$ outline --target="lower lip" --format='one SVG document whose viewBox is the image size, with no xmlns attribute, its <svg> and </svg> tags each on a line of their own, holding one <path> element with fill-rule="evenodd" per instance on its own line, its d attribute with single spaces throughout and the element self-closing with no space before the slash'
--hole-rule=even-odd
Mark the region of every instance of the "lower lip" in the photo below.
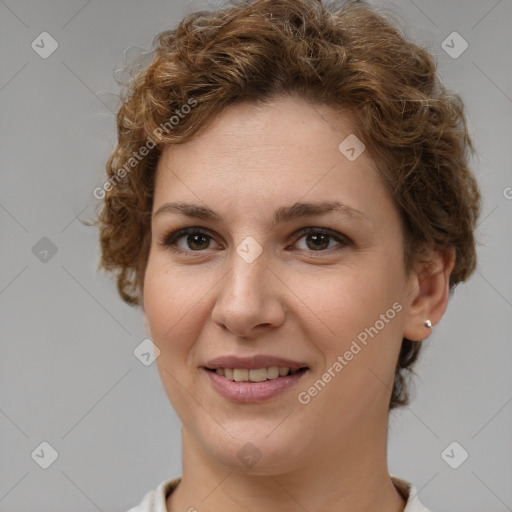
<svg viewBox="0 0 512 512">
<path fill-rule="evenodd" d="M 295 385 L 309 370 L 303 370 L 298 372 L 284 377 L 280 377 L 260 382 L 240 382 L 232 381 L 218 374 L 214 371 L 210 371 L 202 368 L 207 373 L 214 388 L 217 392 L 226 398 L 236 402 L 246 403 L 251 402 L 261 402 L 274 397 Z"/>
</svg>

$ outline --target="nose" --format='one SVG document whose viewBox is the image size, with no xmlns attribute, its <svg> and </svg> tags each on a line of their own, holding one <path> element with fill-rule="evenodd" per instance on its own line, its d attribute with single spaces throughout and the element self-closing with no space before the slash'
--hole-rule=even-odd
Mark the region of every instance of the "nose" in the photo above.
<svg viewBox="0 0 512 512">
<path fill-rule="evenodd" d="M 264 253 L 250 263 L 244 260 L 238 253 L 234 252 L 231 263 L 231 268 L 219 284 L 220 290 L 212 311 L 212 319 L 217 325 L 238 337 L 247 338 L 255 337 L 263 331 L 278 327 L 284 322 L 286 311 L 284 303 L 284 284 L 270 267 Z"/>
</svg>

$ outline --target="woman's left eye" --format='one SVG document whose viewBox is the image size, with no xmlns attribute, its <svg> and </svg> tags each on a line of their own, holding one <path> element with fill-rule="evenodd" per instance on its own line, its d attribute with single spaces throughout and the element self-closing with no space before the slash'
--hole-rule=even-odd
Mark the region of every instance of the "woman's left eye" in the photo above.
<svg viewBox="0 0 512 512">
<path fill-rule="evenodd" d="M 294 243 L 296 244 L 304 238 L 306 247 L 303 250 L 310 250 L 316 252 L 320 252 L 333 247 L 330 243 L 334 240 L 338 242 L 338 249 L 345 246 L 349 245 L 348 239 L 340 234 L 324 228 L 307 228 L 301 231 L 301 237 Z"/>
<path fill-rule="evenodd" d="M 204 252 L 204 249 L 210 249 L 211 243 L 215 238 L 213 233 L 203 228 L 195 227 L 191 227 L 178 230 L 165 235 L 160 239 L 160 243 L 174 252 L 183 253 L 200 252 Z M 348 238 L 334 231 L 324 228 L 313 228 L 309 227 L 302 230 L 294 235 L 295 243 L 291 246 L 287 246 L 287 248 L 297 246 L 302 239 L 304 239 L 304 246 L 291 250 L 296 250 L 316 252 L 323 252 L 327 250 L 332 249 L 334 244 L 335 250 L 339 250 L 351 244 Z M 333 244 L 333 241 L 338 242 Z"/>
</svg>

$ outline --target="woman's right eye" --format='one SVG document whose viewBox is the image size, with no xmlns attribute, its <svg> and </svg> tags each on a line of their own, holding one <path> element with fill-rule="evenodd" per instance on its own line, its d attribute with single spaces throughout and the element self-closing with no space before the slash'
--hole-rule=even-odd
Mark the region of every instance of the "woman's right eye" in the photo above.
<svg viewBox="0 0 512 512">
<path fill-rule="evenodd" d="M 185 253 L 196 252 L 200 252 L 211 247 L 209 246 L 214 237 L 203 229 L 191 227 L 178 230 L 165 235 L 161 238 L 160 243 L 175 252 Z"/>
</svg>

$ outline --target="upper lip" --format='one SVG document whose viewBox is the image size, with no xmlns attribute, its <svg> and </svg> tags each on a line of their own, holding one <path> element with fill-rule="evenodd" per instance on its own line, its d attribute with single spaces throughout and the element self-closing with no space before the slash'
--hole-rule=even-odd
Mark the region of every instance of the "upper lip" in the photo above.
<svg viewBox="0 0 512 512">
<path fill-rule="evenodd" d="M 305 363 L 268 355 L 256 355 L 249 357 L 226 355 L 224 356 L 220 356 L 211 360 L 206 363 L 205 367 L 211 369 L 223 368 L 254 369 L 273 367 L 288 367 L 294 370 L 308 366 Z"/>
</svg>

